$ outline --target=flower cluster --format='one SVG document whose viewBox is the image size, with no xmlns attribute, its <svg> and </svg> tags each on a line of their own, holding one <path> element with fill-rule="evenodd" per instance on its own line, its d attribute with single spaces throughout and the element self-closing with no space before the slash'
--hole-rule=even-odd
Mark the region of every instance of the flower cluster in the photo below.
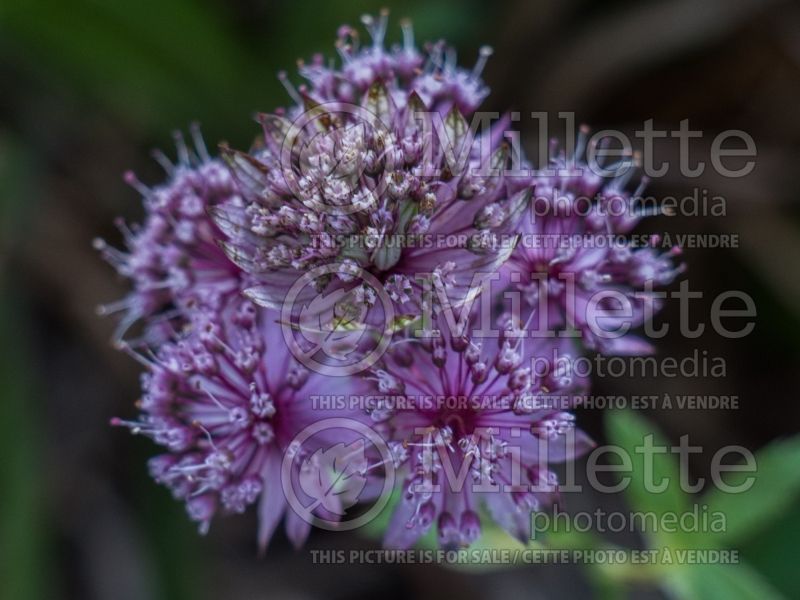
<svg viewBox="0 0 800 600">
<path fill-rule="evenodd" d="M 627 175 L 614 178 L 566 169 L 583 166 L 582 137 L 574 154 L 554 158 L 551 171 L 510 168 L 527 164 L 503 139 L 511 120 L 503 119 L 478 131 L 467 122 L 489 92 L 481 77 L 490 49 L 483 48 L 473 69 L 459 69 L 454 54 L 442 41 L 418 49 L 409 22 L 402 24 L 402 44 L 386 48 L 387 14 L 362 18 L 371 39 L 361 44 L 357 29 L 343 26 L 336 37 L 339 65 L 318 55 L 298 67 L 305 84 L 296 86 L 280 73 L 292 103 L 270 114 L 259 115 L 263 136 L 247 153 L 222 145 L 220 158 L 211 157 L 195 128 L 192 150 L 178 137 L 178 164 L 159 157 L 169 179 L 163 185 L 148 188 L 131 175 L 125 177 L 143 195 L 146 218 L 142 226 L 121 226 L 127 250 L 116 250 L 100 240 L 95 245 L 119 273 L 130 280 L 132 291 L 122 300 L 102 307 L 103 313 L 122 311 L 115 342 L 145 367 L 138 417 L 111 421 L 147 436 L 164 449 L 150 461 L 151 476 L 184 503 L 204 534 L 217 513 L 241 513 L 254 504 L 259 518 L 258 544 L 264 549 L 285 515 L 287 536 L 296 546 L 306 539 L 313 521 L 337 522 L 355 502 L 372 498 L 397 474 L 400 497 L 386 533 L 385 545 L 407 548 L 434 525 L 442 547 L 465 547 L 481 536 L 483 506 L 494 521 L 518 539 L 527 539 L 530 513 L 557 498 L 558 479 L 548 465 L 578 458 L 592 444 L 577 427 L 571 410 L 590 384 L 571 370 L 570 358 L 588 348 L 609 352 L 642 352 L 646 347 L 631 338 L 607 340 L 591 326 L 598 316 L 615 325 L 618 311 L 590 297 L 599 290 L 637 299 L 633 326 L 646 319 L 647 289 L 668 283 L 681 271 L 671 260 L 678 250 L 657 251 L 655 246 L 540 248 L 525 242 L 531 237 L 630 233 L 643 214 L 635 211 L 639 191 L 627 191 Z M 315 350 L 344 346 L 358 357 L 381 350 L 356 373 L 335 377 L 328 368 L 344 353 L 332 350 L 326 361 L 312 363 L 289 340 L 312 328 L 322 338 Z M 531 332 L 544 311 L 546 326 L 577 329 L 584 346 L 563 337 L 538 337 Z M 367 399 L 363 404 L 326 404 L 325 413 L 314 403 L 320 395 Z M 286 311 L 288 292 L 296 282 L 322 270 Z M 354 423 L 312 436 L 305 433 L 330 420 Z M 620 200 L 632 209 L 628 217 L 613 216 L 604 206 Z M 520 293 L 524 310 L 506 310 L 502 298 Z M 588 211 L 575 211 L 580 197 L 593 197 Z M 354 432 L 368 429 L 373 450 Z M 131 336 L 131 327 L 138 322 L 143 335 Z"/>
<path fill-rule="evenodd" d="M 135 421 L 113 419 L 112 424 L 128 427 L 132 432 L 150 437 L 167 451 L 150 460 L 150 472 L 154 479 L 170 489 L 175 498 L 185 501 L 190 518 L 200 523 L 200 532 L 207 531 L 216 512 L 241 513 L 258 500 L 259 542 L 264 548 L 283 514 L 287 513 L 286 528 L 289 539 L 298 547 L 308 535 L 310 525 L 293 511 L 286 511 L 286 501 L 281 490 L 281 463 L 286 452 L 307 452 L 310 448 L 293 448 L 291 443 L 296 434 L 316 418 L 307 401 L 309 393 L 321 385 L 318 375 L 309 371 L 280 349 L 283 342 L 279 325 L 247 300 L 235 299 L 218 309 L 199 307 L 192 312 L 188 333 L 179 339 L 162 344 L 151 358 L 130 351 L 148 369 L 142 376 L 142 396 L 137 405 L 142 415 Z"/>
<path fill-rule="evenodd" d="M 353 274 L 363 269 L 376 277 L 384 286 L 400 314 L 422 311 L 425 274 L 443 285 L 451 301 L 459 305 L 482 283 L 475 276 L 494 273 L 514 249 L 510 240 L 530 195 L 530 179 L 504 175 L 510 157 L 508 148 L 500 143 L 504 120 L 482 136 L 475 136 L 456 105 L 443 117 L 412 88 L 390 87 L 378 80 L 369 87 L 357 105 L 334 103 L 322 104 L 309 95 L 304 97 L 305 112 L 292 123 L 279 115 L 262 115 L 265 145 L 250 155 L 227 150 L 226 154 L 246 198 L 244 205 L 218 205 L 210 212 L 216 224 L 227 235 L 223 246 L 230 259 L 258 282 L 244 293 L 261 306 L 279 307 L 285 297 L 287 285 L 315 267 L 338 265 L 326 289 L 351 289 L 361 284 Z M 356 299 L 371 307 L 376 298 L 361 294 Z M 495 170 L 499 176 L 486 176 Z"/>
<path fill-rule="evenodd" d="M 642 195 L 647 182 L 645 177 L 632 192 L 626 186 L 635 172 L 636 157 L 629 157 L 615 165 L 604 165 L 602 170 L 614 176 L 604 178 L 588 165 L 584 156 L 588 131 L 584 126 L 580 132 L 574 152 L 568 157 L 562 150 L 534 179 L 534 194 L 519 228 L 522 241 L 501 269 L 501 285 L 518 289 L 539 327 L 550 331 L 569 328 L 578 330 L 586 347 L 596 351 L 615 354 L 642 354 L 652 351 L 649 344 L 627 331 L 651 317 L 661 307 L 653 287 L 668 285 L 685 268 L 683 264 L 675 265 L 673 259 L 682 252 L 677 245 L 659 253 L 660 236 L 652 235 L 644 247 L 637 247 L 626 237 L 648 213 Z"/>
<path fill-rule="evenodd" d="M 585 390 L 587 382 L 570 371 L 567 362 L 559 360 L 534 373 L 524 358 L 533 355 L 548 357 L 557 345 L 567 357 L 570 350 L 564 341 L 542 343 L 524 339 L 513 320 L 504 315 L 499 339 L 482 342 L 469 335 L 450 334 L 432 338 L 429 343 L 394 347 L 369 374 L 379 393 L 369 414 L 386 438 L 399 443 L 406 450 L 400 458 L 403 474 L 401 499 L 385 536 L 388 547 L 409 547 L 436 522 L 439 544 L 445 548 L 466 547 L 480 535 L 479 506 L 485 505 L 494 520 L 513 536 L 525 543 L 529 536 L 530 513 L 553 501 L 558 489 L 557 476 L 546 466 L 579 457 L 592 444 L 581 431 L 574 429 L 574 417 L 568 410 Z M 386 403 L 388 398 L 401 393 L 406 401 L 401 411 Z"/>
<path fill-rule="evenodd" d="M 192 126 L 194 149 L 188 148 L 181 135 L 177 132 L 178 163 L 173 165 L 162 153 L 155 154 L 168 175 L 168 180 L 161 185 L 150 188 L 141 183 L 132 172 L 126 173 L 125 178 L 143 197 L 146 219 L 142 225 L 130 227 L 119 219 L 118 225 L 124 236 L 127 252 L 110 246 L 102 239 L 95 240 L 95 246 L 120 274 L 131 280 L 132 290 L 124 299 L 99 307 L 100 314 L 124 312 L 114 337 L 119 342 L 134 324 L 144 319 L 147 330 L 145 337 L 163 338 L 162 332 L 173 328 L 182 321 L 188 304 L 199 302 L 207 305 L 224 303 L 226 298 L 237 295 L 243 281 L 243 274 L 228 261 L 216 241 L 220 234 L 208 216 L 210 207 L 242 205 L 242 201 L 232 176 L 222 161 L 210 157 L 197 126 Z"/>
</svg>

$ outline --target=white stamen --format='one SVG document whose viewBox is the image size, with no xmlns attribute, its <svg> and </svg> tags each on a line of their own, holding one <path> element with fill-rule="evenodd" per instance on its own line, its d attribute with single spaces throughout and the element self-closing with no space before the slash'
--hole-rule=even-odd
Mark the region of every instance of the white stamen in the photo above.
<svg viewBox="0 0 800 600">
<path fill-rule="evenodd" d="M 493 48 L 489 46 L 485 45 L 480 48 L 478 58 L 469 77 L 474 80 L 478 79 L 482 73 L 487 63 L 488 59 L 493 53 Z"/>
</svg>

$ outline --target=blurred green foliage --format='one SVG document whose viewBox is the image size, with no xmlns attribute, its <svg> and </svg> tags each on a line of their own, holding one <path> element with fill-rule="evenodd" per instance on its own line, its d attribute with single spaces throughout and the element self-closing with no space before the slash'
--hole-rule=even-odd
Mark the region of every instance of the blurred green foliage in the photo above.
<svg viewBox="0 0 800 600">
<path fill-rule="evenodd" d="M 117 0 L 96 1 L 86 0 L 13 0 L 0 4 L 0 51 L 53 87 L 65 87 L 129 125 L 163 139 L 170 130 L 199 119 L 211 140 L 228 139 L 243 144 L 257 131 L 249 117 L 256 111 L 267 111 L 285 102 L 285 95 L 275 75 L 281 70 L 292 73 L 296 59 L 320 51 L 332 56 L 336 29 L 341 22 L 355 23 L 363 12 L 376 12 L 382 7 L 396 5 L 395 16 L 413 16 L 418 39 L 445 37 L 463 47 L 472 48 L 480 27 L 481 5 L 474 1 L 438 0 L 430 2 L 381 2 L 358 0 L 351 2 L 321 2 L 311 7 L 307 2 L 278 2 L 255 11 L 255 21 L 239 28 L 223 3 L 187 0 L 144 0 L 134 3 Z M 399 41 L 399 26 L 394 18 L 389 36 L 390 41 Z"/>
<path fill-rule="evenodd" d="M 40 574 L 47 571 L 49 532 L 48 527 L 47 482 L 42 476 L 42 434 L 35 399 L 37 390 L 33 373 L 32 349 L 25 333 L 30 317 L 16 288 L 3 277 L 3 248 L 20 238 L 34 207 L 29 203 L 14 202 L 13 198 L 34 196 L 36 179 L 32 160 L 25 146 L 10 135 L 0 135 L 0 228 L 0 354 L 0 479 L 0 559 L 0 597 L 24 600 L 36 600 L 47 597 L 50 582 Z"/>
<path fill-rule="evenodd" d="M 41 476 L 43 472 L 41 463 L 42 435 L 37 422 L 36 405 L 30 401 L 35 395 L 35 386 L 30 368 L 31 358 L 24 331 L 26 315 L 18 297 L 0 283 L 0 394 L 0 480 L 3 484 L 0 488 L 0 597 L 18 600 L 37 600 L 48 597 L 49 581 L 46 576 L 49 559 L 48 552 L 50 531 L 48 526 L 47 483 Z"/>
</svg>

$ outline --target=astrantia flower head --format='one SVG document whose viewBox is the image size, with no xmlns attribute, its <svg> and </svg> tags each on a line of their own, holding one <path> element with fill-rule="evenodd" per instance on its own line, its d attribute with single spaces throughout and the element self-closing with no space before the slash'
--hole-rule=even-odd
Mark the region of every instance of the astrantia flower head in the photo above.
<svg viewBox="0 0 800 600">
<path fill-rule="evenodd" d="M 250 154 L 224 149 L 245 198 L 246 207 L 217 206 L 211 214 L 227 238 L 224 245 L 230 259 L 259 282 L 245 293 L 258 304 L 277 308 L 283 303 L 288 287 L 313 268 L 337 265 L 336 273 L 317 283 L 320 291 L 361 285 L 354 274 L 364 270 L 385 286 L 398 314 L 418 313 L 422 309 L 425 282 L 436 280 L 456 305 L 478 291 L 482 278 L 495 272 L 511 253 L 515 228 L 530 191 L 529 177 L 508 174 L 512 156 L 501 137 L 510 120 L 504 118 L 477 136 L 462 114 L 457 96 L 465 91 L 457 82 L 466 77 L 447 60 L 435 80 L 447 88 L 423 95 L 422 77 L 399 77 L 398 56 L 406 56 L 411 50 L 383 51 L 383 25 L 371 22 L 376 44 L 366 49 L 350 51 L 340 72 L 326 72 L 333 82 L 346 82 L 354 97 L 345 102 L 326 77 L 311 77 L 313 86 L 294 93 L 299 104 L 287 113 L 259 116 L 264 129 L 264 144 Z M 358 85 L 347 69 L 357 63 L 359 72 L 370 71 Z M 443 97 L 452 94 L 448 114 L 439 113 Z M 364 295 L 363 301 L 370 306 L 375 298 Z"/>
<path fill-rule="evenodd" d="M 204 534 L 219 513 L 241 513 L 257 505 L 259 546 L 265 548 L 284 515 L 288 537 L 296 547 L 305 541 L 314 518 L 340 528 L 347 508 L 379 493 L 386 502 L 397 471 L 401 493 L 383 542 L 390 548 L 407 548 L 434 526 L 442 548 L 467 547 L 479 537 L 486 515 L 519 540 L 528 542 L 531 513 L 556 499 L 560 482 L 550 466 L 579 456 L 593 444 L 576 426 L 573 412 L 590 383 L 574 371 L 575 358 L 588 347 L 604 352 L 643 353 L 649 347 L 635 338 L 601 335 L 641 323 L 657 305 L 651 285 L 668 285 L 684 268 L 674 264 L 678 248 L 660 249 L 657 235 L 643 246 L 625 238 L 649 211 L 638 190 L 629 191 L 632 168 L 609 176 L 593 172 L 585 158 L 587 131 L 582 129 L 575 152 L 557 154 L 546 169 L 531 176 L 528 162 L 503 139 L 511 120 L 474 112 L 489 93 L 481 75 L 491 50 L 483 47 L 473 69 L 458 68 L 453 50 L 440 41 L 418 49 L 410 23 L 402 23 L 402 44 L 388 47 L 386 12 L 361 19 L 371 39 L 359 40 L 359 31 L 347 25 L 338 30 L 336 62 L 317 56 L 298 65 L 303 84 L 295 86 L 285 72 L 278 75 L 292 100 L 289 106 L 257 117 L 264 134 L 247 153 L 221 145 L 221 160 L 210 158 L 196 130 L 192 152 L 179 140 L 177 165 L 159 156 L 170 177 L 152 189 L 127 176 L 144 198 L 146 214 L 143 226 L 122 226 L 127 252 L 96 242 L 103 254 L 133 285 L 128 297 L 101 310 L 124 312 L 116 336 L 118 344 L 145 366 L 138 419 L 112 421 L 151 438 L 165 450 L 149 462 L 152 476 L 181 500 Z M 491 322 L 512 290 L 522 296 L 493 330 Z M 145 335 L 135 342 L 121 340 L 134 322 L 143 320 Z M 583 345 L 567 335 L 550 336 L 551 330 L 579 330 Z M 352 356 L 360 359 L 340 371 L 335 361 Z M 619 311 L 619 297 L 631 303 L 631 314 Z M 333 413 L 320 415 L 319 394 Z M 362 377 L 325 377 L 332 372 Z"/>
<path fill-rule="evenodd" d="M 609 353 L 632 354 L 648 353 L 651 349 L 648 343 L 631 334 L 617 336 L 615 332 L 639 325 L 661 307 L 652 292 L 653 288 L 669 284 L 685 269 L 683 264 L 676 265 L 673 259 L 681 253 L 676 246 L 659 252 L 660 236 L 651 236 L 647 245 L 636 244 L 626 237 L 644 216 L 659 212 L 644 203 L 642 193 L 647 182 L 645 177 L 634 191 L 628 189 L 628 184 L 636 170 L 634 157 L 627 157 L 617 165 L 603 165 L 603 172 L 590 168 L 584 157 L 588 129 L 582 128 L 574 153 L 568 157 L 563 151 L 553 157 L 546 173 L 542 170 L 535 179 L 535 188 L 529 206 L 519 225 L 520 241 L 511 258 L 502 268 L 502 280 L 521 292 L 529 311 L 537 312 L 538 330 L 576 328 L 587 348 Z M 620 304 L 620 298 L 630 303 L 630 313 Z M 642 290 L 648 284 L 651 291 Z"/>
<path fill-rule="evenodd" d="M 143 394 L 137 405 L 142 414 L 134 421 L 114 419 L 113 424 L 129 427 L 134 433 L 148 436 L 165 449 L 165 453 L 150 460 L 150 471 L 156 481 L 168 487 L 176 498 L 185 502 L 190 517 L 198 522 L 202 533 L 208 531 L 212 518 L 219 513 L 243 513 L 249 505 L 257 504 L 259 522 L 258 541 L 263 550 L 285 513 L 287 535 L 295 546 L 301 545 L 309 533 L 311 519 L 288 508 L 281 484 L 281 463 L 287 452 L 300 458 L 315 448 L 292 444 L 295 436 L 305 427 L 319 418 L 309 399 L 310 393 L 335 389 L 336 381 L 328 381 L 295 362 L 285 349 L 281 332 L 274 315 L 268 315 L 246 300 L 228 302 L 222 311 L 200 307 L 193 311 L 187 333 L 176 340 L 165 343 L 150 357 L 134 354 L 148 369 L 142 377 Z M 316 438 L 313 443 L 321 443 L 324 438 Z"/>
<path fill-rule="evenodd" d="M 154 334 L 153 326 L 168 321 L 178 325 L 185 320 L 181 313 L 188 302 L 200 302 L 207 305 L 218 303 L 238 292 L 242 281 L 241 272 L 222 252 L 216 241 L 220 234 L 206 213 L 213 206 L 240 206 L 242 202 L 234 180 L 225 164 L 209 156 L 198 129 L 193 126 L 194 149 L 189 150 L 180 135 L 176 134 L 179 161 L 173 165 L 162 153 L 156 155 L 168 174 L 166 183 L 148 188 L 131 173 L 126 173 L 126 180 L 142 194 L 145 211 L 144 224 L 129 227 L 120 220 L 119 226 L 124 236 L 127 250 L 119 250 L 97 239 L 94 244 L 119 273 L 131 281 L 133 289 L 123 300 L 100 307 L 101 314 L 123 312 L 114 338 L 120 341 L 128 329 L 140 319 L 148 319 L 149 334 Z"/>
<path fill-rule="evenodd" d="M 469 335 L 441 336 L 424 343 L 409 342 L 395 346 L 368 376 L 377 393 L 371 415 L 378 429 L 404 452 L 398 457 L 405 476 L 401 487 L 402 495 L 385 536 L 385 546 L 407 548 L 435 524 L 440 545 L 447 548 L 467 546 L 476 540 L 481 530 L 480 505 L 486 506 L 491 518 L 517 539 L 528 541 L 531 513 L 556 499 L 558 479 L 547 465 L 573 459 L 592 446 L 586 435 L 574 428 L 574 416 L 569 412 L 587 383 L 571 371 L 569 361 L 548 362 L 554 342 L 524 340 L 519 325 L 506 318 L 500 339 L 479 340 Z M 567 342 L 557 342 L 563 358 L 569 357 Z M 536 370 L 531 369 L 533 356 L 538 357 Z"/>
</svg>

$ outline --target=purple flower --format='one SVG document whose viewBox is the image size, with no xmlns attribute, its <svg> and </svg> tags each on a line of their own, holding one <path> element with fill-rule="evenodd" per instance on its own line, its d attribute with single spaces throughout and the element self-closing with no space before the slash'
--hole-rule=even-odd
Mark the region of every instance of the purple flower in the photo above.
<svg viewBox="0 0 800 600">
<path fill-rule="evenodd" d="M 363 269 L 384 284 L 398 314 L 418 314 L 424 305 L 425 282 L 438 281 L 455 304 L 465 301 L 508 257 L 513 248 L 514 231 L 530 191 L 529 178 L 505 173 L 512 159 L 508 146 L 500 142 L 509 120 L 504 118 L 479 135 L 474 135 L 460 108 L 471 110 L 478 96 L 467 90 L 477 82 L 482 64 L 470 75 L 456 68 L 439 45 L 433 45 L 420 75 L 411 66 L 423 60 L 410 43 L 410 26 L 406 26 L 406 46 L 389 51 L 383 49 L 384 16 L 367 22 L 375 42 L 365 49 L 340 40 L 341 70 L 321 66 L 300 68 L 313 85 L 292 92 L 298 104 L 287 112 L 260 116 L 265 142 L 250 154 L 229 150 L 224 151 L 246 199 L 245 206 L 223 205 L 212 209 L 213 219 L 226 236 L 224 247 L 230 259 L 259 282 L 244 293 L 258 304 L 280 308 L 289 286 L 315 267 L 337 265 L 336 272 L 320 283 L 319 293 L 340 289 L 351 291 L 363 283 L 354 275 Z M 375 295 L 355 295 L 371 309 Z"/>
<path fill-rule="evenodd" d="M 466 335 L 433 338 L 426 343 L 397 344 L 368 376 L 377 393 L 371 415 L 377 426 L 391 443 L 405 476 L 401 488 L 402 494 L 383 541 L 387 547 L 407 548 L 435 524 L 440 545 L 447 548 L 467 546 L 476 540 L 481 530 L 480 505 L 485 505 L 492 519 L 515 537 L 526 543 L 530 534 L 530 513 L 555 500 L 559 481 L 547 464 L 571 460 L 592 446 L 586 435 L 574 428 L 574 416 L 569 412 L 587 383 L 569 370 L 569 361 L 548 362 L 553 343 L 522 339 L 520 328 L 507 321 L 499 339 L 480 340 Z M 569 354 L 566 341 L 557 342 L 565 359 Z M 536 370 L 531 367 L 534 355 L 538 358 Z"/>
<path fill-rule="evenodd" d="M 178 136 L 178 163 L 156 156 L 169 174 L 164 184 L 148 188 L 129 173 L 125 179 L 143 195 L 146 214 L 142 226 L 120 224 L 127 250 L 117 250 L 98 240 L 95 247 L 133 286 L 126 298 L 101 308 L 101 313 L 122 312 L 115 341 L 145 367 L 138 418 L 111 422 L 148 437 L 165 450 L 150 460 L 151 475 L 181 501 L 204 534 L 216 515 L 258 511 L 258 545 L 264 550 L 283 517 L 289 539 L 297 547 L 307 538 L 314 516 L 338 526 L 350 505 L 383 492 L 398 468 L 401 494 L 384 539 L 386 547 L 408 548 L 435 525 L 442 548 L 467 547 L 480 536 L 484 513 L 521 542 L 528 541 L 531 513 L 556 500 L 560 483 L 550 465 L 575 459 L 592 446 L 571 413 L 590 383 L 575 373 L 573 357 L 588 348 L 611 353 L 645 353 L 650 347 L 633 336 L 603 335 L 643 323 L 659 305 L 652 286 L 668 285 L 685 267 L 674 264 L 679 248 L 659 249 L 661 238 L 630 235 L 644 215 L 660 212 L 640 198 L 645 183 L 630 191 L 631 168 L 610 176 L 593 173 L 585 158 L 587 131 L 582 130 L 574 153 L 554 156 L 549 170 L 527 175 L 528 163 L 502 140 L 511 118 L 476 128 L 467 121 L 489 92 L 480 76 L 491 51 L 483 47 L 473 69 L 458 68 L 453 50 L 440 41 L 417 49 L 411 23 L 402 23 L 403 43 L 386 48 L 387 14 L 361 18 L 372 40 L 362 44 L 355 28 L 341 26 L 337 40 L 338 64 L 317 56 L 298 67 L 306 83 L 295 88 L 284 72 L 279 75 L 293 104 L 258 117 L 264 136 L 248 153 L 221 146 L 221 159 L 210 158 L 196 127 L 192 151 Z M 498 335 L 475 321 L 496 315 L 505 297 L 491 292 L 516 291 L 522 295 L 522 314 L 501 316 Z M 322 370 L 353 354 L 365 356 L 363 378 L 326 377 L 306 367 Z M 537 336 L 538 328 L 579 331 L 582 346 L 567 337 Z M 368 403 L 365 411 L 333 401 L 347 396 Z M 144 334 L 134 342 L 122 339 L 139 320 Z M 358 427 L 337 426 L 326 417 L 352 419 Z M 309 274 L 322 273 L 300 292 L 294 288 Z M 321 436 L 305 439 L 310 426 L 324 425 Z M 295 499 L 306 508 L 301 512 L 285 488 L 287 472 Z M 323 397 L 332 414 L 321 414 L 317 396 Z M 317 349 L 325 352 L 324 363 L 312 358 Z M 389 345 L 386 333 L 401 334 Z"/>
<path fill-rule="evenodd" d="M 549 173 L 540 172 L 535 179 L 535 189 L 526 213 L 519 223 L 520 241 L 510 259 L 501 268 L 501 281 L 520 291 L 537 330 L 576 328 L 587 348 L 607 353 L 638 354 L 651 352 L 650 345 L 636 336 L 616 333 L 639 325 L 661 307 L 653 292 L 654 287 L 667 285 L 684 270 L 684 264 L 676 265 L 673 259 L 680 254 L 680 248 L 674 247 L 659 252 L 660 236 L 650 236 L 643 245 L 644 236 L 628 236 L 646 214 L 657 214 L 658 210 L 645 205 L 642 193 L 647 182 L 644 177 L 636 190 L 628 191 L 628 182 L 635 171 L 634 162 L 629 156 L 621 165 L 602 167 L 608 171 L 619 171 L 614 178 L 595 173 L 583 158 L 588 131 L 583 127 L 573 156 L 568 159 L 563 152 L 551 160 Z"/>
<path fill-rule="evenodd" d="M 218 513 L 241 513 L 256 503 L 259 521 L 258 542 L 263 551 L 284 514 L 288 538 L 296 546 L 301 545 L 309 534 L 311 519 L 288 507 L 281 484 L 281 465 L 286 452 L 301 458 L 316 449 L 292 442 L 299 431 L 321 417 L 308 398 L 315 392 L 335 390 L 337 384 L 296 364 L 287 351 L 276 319 L 246 300 L 228 302 L 221 311 L 195 307 L 187 332 L 178 339 L 162 344 L 150 358 L 130 352 L 148 368 L 142 379 L 143 396 L 137 405 L 142 414 L 134 421 L 114 419 L 111 424 L 128 427 L 134 434 L 146 435 L 166 450 L 149 461 L 152 478 L 169 488 L 176 499 L 184 501 L 190 517 L 199 523 L 201 533 L 207 533 L 212 519 Z"/>
<path fill-rule="evenodd" d="M 209 157 L 196 125 L 192 128 L 194 150 L 188 149 L 180 134 L 176 134 L 179 161 L 175 165 L 159 153 L 157 157 L 168 173 L 167 182 L 149 189 L 131 173 L 126 174 L 126 180 L 141 193 L 146 213 L 144 223 L 129 227 L 120 220 L 119 226 L 124 236 L 127 251 L 119 250 L 98 239 L 95 245 L 120 274 L 131 281 L 133 289 L 124 299 L 99 307 L 100 314 L 123 312 L 114 337 L 119 342 L 133 324 L 142 319 L 147 319 L 147 334 L 158 336 L 155 330 L 160 323 L 167 331 L 184 320 L 180 315 L 189 302 L 218 303 L 238 292 L 243 281 L 239 269 L 229 261 L 215 241 L 221 235 L 206 213 L 214 206 L 240 206 L 242 202 L 234 180 L 224 163 Z"/>
</svg>

